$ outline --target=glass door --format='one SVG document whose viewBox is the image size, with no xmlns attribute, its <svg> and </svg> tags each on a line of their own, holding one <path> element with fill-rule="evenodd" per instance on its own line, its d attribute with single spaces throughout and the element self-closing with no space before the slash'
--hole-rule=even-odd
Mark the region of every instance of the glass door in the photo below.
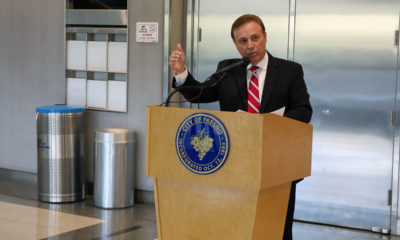
<svg viewBox="0 0 400 240">
<path fill-rule="evenodd" d="M 208 0 L 196 0 L 193 6 L 194 14 L 188 14 L 196 18 L 194 22 L 199 31 L 195 33 L 194 51 L 193 56 L 194 62 L 192 71 L 199 81 L 203 81 L 210 75 L 215 72 L 219 61 L 230 58 L 242 58 L 237 51 L 230 34 L 231 26 L 235 19 L 244 14 L 249 13 L 257 15 L 263 20 L 267 33 L 267 49 L 273 56 L 281 58 L 286 58 L 287 54 L 288 34 L 289 1 L 258 0 L 254 0 L 249 3 L 244 4 L 243 1 L 233 0 L 222 0 L 218 1 Z M 201 109 L 212 109 L 219 110 L 219 103 L 210 103 L 208 104 L 199 104 Z"/>
<path fill-rule="evenodd" d="M 312 176 L 298 184 L 295 218 L 310 221 L 383 232 L 387 232 L 391 227 L 392 174 L 394 125 L 392 119 L 392 112 L 395 108 L 397 46 L 394 43 L 394 38 L 399 22 L 399 2 L 394 0 L 382 1 L 360 0 L 356 1 L 332 0 L 297 0 L 296 23 L 295 60 L 302 64 L 314 111 L 311 123 L 314 127 Z"/>
</svg>

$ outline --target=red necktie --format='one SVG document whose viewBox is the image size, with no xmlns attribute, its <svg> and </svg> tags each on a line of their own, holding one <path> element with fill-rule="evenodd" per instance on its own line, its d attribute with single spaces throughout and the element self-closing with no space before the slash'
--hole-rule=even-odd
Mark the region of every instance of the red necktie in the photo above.
<svg viewBox="0 0 400 240">
<path fill-rule="evenodd" d="M 251 77 L 249 85 L 248 94 L 248 112 L 251 113 L 259 113 L 260 102 L 259 93 L 259 89 L 258 78 L 256 74 L 256 70 L 260 67 L 256 66 L 251 66 L 251 68 L 250 69 L 252 74 Z"/>
</svg>

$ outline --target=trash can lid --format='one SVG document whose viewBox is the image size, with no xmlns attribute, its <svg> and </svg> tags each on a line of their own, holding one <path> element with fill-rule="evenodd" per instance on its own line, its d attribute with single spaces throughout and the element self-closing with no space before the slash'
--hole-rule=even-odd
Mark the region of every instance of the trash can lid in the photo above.
<svg viewBox="0 0 400 240">
<path fill-rule="evenodd" d="M 44 106 L 36 108 L 36 111 L 39 113 L 75 113 L 84 112 L 85 110 L 85 109 L 81 107 L 68 105 L 62 104 L 55 104 L 57 105 L 52 105 Z"/>
<path fill-rule="evenodd" d="M 131 129 L 113 128 L 109 128 L 105 129 L 97 130 L 95 132 L 95 142 L 101 142 L 120 143 L 131 143 L 135 141 L 134 131 L 130 130 Z"/>
</svg>

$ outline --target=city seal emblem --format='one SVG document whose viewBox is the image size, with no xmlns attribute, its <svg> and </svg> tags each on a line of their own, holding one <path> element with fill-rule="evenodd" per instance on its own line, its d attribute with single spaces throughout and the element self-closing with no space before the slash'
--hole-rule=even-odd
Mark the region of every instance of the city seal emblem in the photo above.
<svg viewBox="0 0 400 240">
<path fill-rule="evenodd" d="M 207 113 L 195 113 L 183 120 L 178 129 L 176 136 L 176 149 L 179 159 L 186 168 L 195 173 L 204 175 L 213 173 L 222 167 L 226 160 L 229 153 L 229 137 L 226 128 L 219 119 L 212 115 Z"/>
</svg>

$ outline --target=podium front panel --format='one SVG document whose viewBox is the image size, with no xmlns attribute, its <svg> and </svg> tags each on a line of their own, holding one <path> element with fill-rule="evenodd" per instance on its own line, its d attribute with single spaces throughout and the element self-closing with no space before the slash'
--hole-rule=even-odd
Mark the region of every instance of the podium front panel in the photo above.
<svg viewBox="0 0 400 240">
<path fill-rule="evenodd" d="M 188 170 L 180 161 L 176 151 L 175 140 L 179 126 L 184 119 L 199 110 L 189 109 L 168 108 L 160 107 L 148 107 L 147 136 L 147 175 L 153 177 L 194 182 L 225 186 L 259 189 L 261 176 L 261 164 L 262 130 L 262 115 L 255 115 L 250 116 L 246 113 L 242 113 L 202 110 L 201 112 L 209 113 L 218 118 L 224 125 L 228 131 L 230 143 L 230 151 L 225 163 L 219 170 L 207 175 L 199 175 Z"/>
<path fill-rule="evenodd" d="M 271 114 L 251 114 L 243 112 L 230 112 L 174 108 L 156 107 L 148 107 L 147 126 L 147 157 L 146 174 L 153 177 L 232 187 L 236 187 L 252 189 L 263 189 L 283 184 L 310 175 L 311 159 L 312 126 L 301 122 Z M 230 151 L 225 163 L 219 170 L 207 175 L 199 175 L 188 170 L 180 161 L 176 149 L 175 140 L 179 126 L 190 114 L 202 112 L 211 114 L 220 120 L 227 130 L 230 142 Z"/>
</svg>

